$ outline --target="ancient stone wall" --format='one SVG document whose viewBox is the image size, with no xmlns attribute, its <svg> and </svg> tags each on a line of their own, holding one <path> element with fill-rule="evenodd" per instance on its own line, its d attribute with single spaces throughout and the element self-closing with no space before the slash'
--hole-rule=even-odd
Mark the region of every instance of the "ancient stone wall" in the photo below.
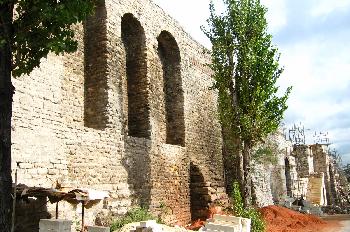
<svg viewBox="0 0 350 232">
<path fill-rule="evenodd" d="M 272 200 L 275 203 L 283 203 L 286 197 L 303 197 L 316 204 L 321 205 L 333 204 L 339 202 L 339 175 L 335 166 L 334 160 L 328 152 L 327 146 L 317 144 L 313 145 L 296 145 L 292 146 L 291 142 L 285 140 L 281 133 L 277 133 L 269 138 L 269 139 L 277 143 L 280 151 L 276 156 L 277 160 L 273 165 L 266 163 L 258 163 L 254 165 L 252 178 L 257 205 L 262 206 L 270 204 Z"/>
<path fill-rule="evenodd" d="M 338 200 L 336 186 L 337 185 L 335 177 L 335 172 L 333 160 L 329 153 L 328 154 L 327 145 L 315 144 L 311 145 L 312 151 L 313 149 L 314 159 L 314 164 L 315 172 L 320 173 L 324 173 L 324 179 L 326 190 L 327 204 L 331 205 L 335 204 Z"/>
<path fill-rule="evenodd" d="M 338 178 L 337 171 L 335 167 L 335 162 L 328 150 L 328 145 L 315 144 L 313 145 L 294 145 L 292 154 L 286 160 L 286 167 L 290 165 L 291 161 L 295 164 L 296 168 L 293 174 L 291 169 L 286 170 L 287 195 L 295 197 L 306 196 L 306 199 L 308 199 L 323 205 L 331 205 L 339 202 Z M 289 176 L 294 176 L 294 178 L 289 178 Z"/>
<path fill-rule="evenodd" d="M 205 65 L 209 60 L 209 56 L 203 54 L 203 47 L 196 42 L 170 17 L 160 8 L 148 0 L 105 0 L 98 6 L 95 15 L 90 17 L 84 24 L 75 26 L 79 47 L 77 52 L 62 56 L 49 55 L 47 59 L 43 59 L 40 68 L 35 69 L 30 76 L 24 76 L 14 79 L 16 89 L 13 114 L 13 169 L 18 168 L 18 182 L 33 186 L 51 187 L 58 181 L 66 186 L 97 189 L 110 192 L 111 199 L 86 212 L 87 222 L 91 224 L 98 211 L 108 209 L 117 214 L 124 213 L 133 205 L 139 204 L 150 207 L 153 213 L 160 213 L 164 205 L 171 210 L 170 223 L 186 224 L 191 218 L 191 194 L 201 193 L 202 197 L 196 200 L 204 207 L 197 209 L 203 211 L 214 200 L 225 197 L 221 148 L 221 133 L 216 111 L 216 93 L 208 89 L 212 84 L 209 70 Z M 60 206 L 60 217 L 76 218 L 80 210 L 63 203 Z M 199 172 L 203 180 L 191 183 L 196 177 Z M 54 212 L 54 206 L 47 205 L 50 213 Z M 197 172 L 191 172 L 191 166 L 196 166 Z"/>
<path fill-rule="evenodd" d="M 262 206 L 270 205 L 274 203 L 282 203 L 286 197 L 290 197 L 297 193 L 297 185 L 298 175 L 295 157 L 292 156 L 293 148 L 292 143 L 286 140 L 281 130 L 267 137 L 266 143 L 271 145 L 270 149 L 273 149 L 274 157 L 271 161 L 267 160 L 257 163 L 253 167 L 254 171 L 252 175 L 255 196 L 257 205 Z"/>
<path fill-rule="evenodd" d="M 272 188 L 272 170 L 273 168 L 271 164 L 261 164 L 258 163 L 253 165 L 253 170 L 254 174 L 252 175 L 253 191 L 252 190 L 254 197 L 254 202 L 257 206 L 262 207 L 273 204 Z"/>
<path fill-rule="evenodd" d="M 318 174 L 314 174 L 310 175 L 308 184 L 307 189 L 306 199 L 314 204 L 321 205 L 327 205 L 326 192 L 324 178 L 324 174 L 322 173 Z"/>
<path fill-rule="evenodd" d="M 297 170 L 298 173 L 300 177 L 306 177 L 312 173 L 314 172 L 313 157 L 312 150 L 310 149 L 312 148 L 307 145 L 294 145 L 292 155 L 296 158 Z"/>
</svg>

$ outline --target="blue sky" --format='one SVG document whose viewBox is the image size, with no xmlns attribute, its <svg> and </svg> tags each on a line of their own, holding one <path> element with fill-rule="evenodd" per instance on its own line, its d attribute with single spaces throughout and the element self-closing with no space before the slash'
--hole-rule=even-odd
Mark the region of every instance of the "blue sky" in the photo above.
<svg viewBox="0 0 350 232">
<path fill-rule="evenodd" d="M 289 128 L 294 123 L 301 123 L 308 129 L 308 142 L 313 144 L 314 140 L 312 133 L 327 132 L 332 144 L 330 148 L 335 148 L 342 156 L 344 163 L 350 163 L 350 0 L 260 0 L 268 9 L 267 17 L 269 24 L 269 31 L 273 36 L 273 42 L 278 47 L 281 54 L 280 64 L 286 68 L 280 79 L 279 84 L 283 92 L 287 86 L 293 86 L 293 91 L 288 102 L 289 107 L 285 115 L 285 123 Z M 209 0 L 152 0 L 177 20 L 194 39 L 200 42 L 207 47 L 211 45 L 199 28 L 209 16 Z M 220 0 L 214 0 L 219 10 L 223 8 Z"/>
</svg>

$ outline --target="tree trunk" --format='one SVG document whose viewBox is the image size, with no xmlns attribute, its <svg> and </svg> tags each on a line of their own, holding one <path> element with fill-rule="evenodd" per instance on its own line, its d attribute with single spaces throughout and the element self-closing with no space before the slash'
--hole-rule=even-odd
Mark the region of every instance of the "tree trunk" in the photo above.
<svg viewBox="0 0 350 232">
<path fill-rule="evenodd" d="M 11 227 L 12 196 L 11 198 L 12 189 L 11 166 L 11 127 L 12 107 L 12 103 L 14 88 L 11 82 L 12 55 L 11 51 L 12 25 L 12 10 L 13 8 L 11 4 L 2 4 L 0 7 L 0 39 L 5 41 L 0 48 L 0 232 L 9 232 Z"/>
<path fill-rule="evenodd" d="M 252 185 L 251 172 L 251 147 L 249 143 L 244 143 L 243 146 L 243 166 L 244 178 L 243 177 L 244 184 L 244 191 L 243 195 L 244 205 L 246 207 L 250 205 L 251 205 L 252 193 L 252 188 L 251 183 Z"/>
</svg>

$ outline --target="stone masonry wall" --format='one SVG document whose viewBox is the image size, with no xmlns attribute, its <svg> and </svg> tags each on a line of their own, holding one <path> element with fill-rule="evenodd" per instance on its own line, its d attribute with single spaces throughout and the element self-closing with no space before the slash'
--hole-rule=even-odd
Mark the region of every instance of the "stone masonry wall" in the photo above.
<svg viewBox="0 0 350 232">
<path fill-rule="evenodd" d="M 267 138 L 267 143 L 275 144 L 275 160 L 271 163 L 258 163 L 253 166 L 253 171 L 254 171 L 252 176 L 255 196 L 257 205 L 262 206 L 270 205 L 276 203 L 283 202 L 287 194 L 287 184 L 290 185 L 288 190 L 292 195 L 292 184 L 297 176 L 294 158 L 290 156 L 292 151 L 292 146 L 291 142 L 287 141 L 283 135 L 282 131 L 278 131 Z M 288 167 L 286 167 L 286 158 L 288 161 Z"/>
<path fill-rule="evenodd" d="M 293 153 L 292 155 L 296 158 L 297 170 L 299 177 L 306 177 L 314 172 L 313 157 L 311 148 L 307 145 L 294 145 L 293 149 Z"/>
<path fill-rule="evenodd" d="M 332 164 L 332 160 L 330 156 L 327 151 L 327 146 L 319 144 L 310 145 L 314 155 L 314 164 L 315 172 L 320 173 L 324 173 L 324 179 L 326 190 L 327 205 L 332 205 L 336 203 L 336 195 L 335 184 L 333 168 Z"/>
<path fill-rule="evenodd" d="M 255 202 L 258 207 L 262 207 L 273 204 L 273 199 L 271 187 L 272 187 L 272 169 L 273 169 L 271 164 L 254 164 L 253 168 L 254 174 L 252 177 L 253 188 L 253 192 L 255 196 Z"/>
<path fill-rule="evenodd" d="M 18 168 L 18 182 L 32 186 L 51 187 L 58 181 L 66 186 L 97 189 L 110 192 L 111 199 L 87 211 L 86 220 L 90 225 L 99 211 L 108 209 L 117 214 L 125 213 L 132 205 L 141 204 L 149 207 L 155 213 L 160 213 L 164 205 L 171 210 L 170 223 L 186 224 L 191 218 L 191 191 L 196 194 L 196 188 L 190 189 L 191 176 L 190 168 L 191 164 L 195 165 L 203 176 L 202 189 L 207 189 L 207 194 L 202 200 L 203 210 L 216 199 L 225 197 L 221 148 L 221 132 L 216 113 L 216 93 L 209 89 L 212 83 L 209 70 L 205 65 L 210 58 L 202 53 L 203 47 L 192 39 L 181 27 L 160 8 L 148 0 L 107 0 L 97 8 L 97 12 L 82 25 L 75 26 L 79 47 L 77 52 L 61 56 L 49 55 L 47 59 L 43 59 L 40 68 L 35 69 L 30 76 L 24 76 L 14 79 L 16 89 L 13 112 L 13 169 Z M 138 99 L 142 104 L 138 105 L 140 112 L 146 112 L 143 118 L 132 118 L 133 121 L 141 123 L 139 128 L 143 133 L 130 132 L 130 108 L 134 107 L 128 90 L 131 86 L 129 70 L 133 64 L 127 56 L 128 49 L 122 36 L 122 18 L 127 14 L 126 20 L 133 18 L 143 35 L 144 47 L 134 65 L 141 63 L 142 70 L 138 70 L 143 79 L 141 89 L 142 97 Z M 165 81 L 167 69 L 159 53 L 159 37 L 162 32 L 173 37 L 171 51 L 178 46 L 179 58 L 176 74 L 176 96 L 184 96 L 180 105 L 174 105 L 176 111 L 167 110 Z M 60 218 L 79 218 L 79 209 L 60 202 Z M 169 115 L 174 113 L 180 117 L 180 121 L 172 124 L 171 131 L 167 130 Z M 167 139 L 172 130 L 177 131 L 172 140 Z M 54 206 L 48 205 L 48 210 L 53 216 Z M 181 123 L 181 114 L 183 114 L 183 127 Z"/>
</svg>

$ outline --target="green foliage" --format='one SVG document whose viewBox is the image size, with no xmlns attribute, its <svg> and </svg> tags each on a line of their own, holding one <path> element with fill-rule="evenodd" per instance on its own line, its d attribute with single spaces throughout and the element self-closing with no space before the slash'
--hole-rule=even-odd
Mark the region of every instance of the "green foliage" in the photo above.
<svg viewBox="0 0 350 232">
<path fill-rule="evenodd" d="M 234 182 L 233 185 L 232 196 L 233 210 L 235 214 L 235 215 L 239 216 L 243 214 L 244 209 L 243 202 L 239 186 L 240 185 L 236 182 Z"/>
<path fill-rule="evenodd" d="M 130 223 L 135 222 L 150 220 L 154 220 L 157 218 L 150 214 L 146 208 L 136 207 L 127 212 L 126 214 L 120 217 L 112 223 L 110 228 L 112 232 L 121 228 L 125 225 Z"/>
<path fill-rule="evenodd" d="M 24 74 L 29 74 L 34 68 L 39 66 L 41 58 L 46 57 L 50 51 L 56 54 L 60 54 L 64 52 L 74 52 L 77 48 L 77 42 L 74 37 L 74 33 L 71 26 L 85 19 L 88 15 L 92 14 L 95 2 L 95 0 L 8 0 L 6 1 L 0 1 L 0 5 L 7 4 L 11 4 L 15 12 L 15 17 L 11 19 L 7 19 L 8 32 L 13 32 L 7 34 L 4 38 L 0 38 L 0 41 L 5 40 L 11 44 L 13 60 L 12 75 L 17 76 Z"/>
<path fill-rule="evenodd" d="M 259 0 L 223 0 L 227 10 L 221 15 L 216 14 L 213 3 L 210 4 L 210 10 L 211 14 L 208 20 L 208 29 L 201 28 L 212 43 L 212 62 L 210 66 L 214 72 L 213 76 L 214 80 L 213 88 L 218 90 L 219 96 L 219 109 L 220 119 L 223 125 L 231 133 L 233 137 L 238 137 L 243 141 L 250 144 L 252 147 L 256 143 L 263 140 L 268 134 L 276 130 L 283 118 L 283 114 L 287 107 L 286 102 L 291 88 L 288 88 L 285 94 L 281 97 L 276 96 L 278 89 L 276 83 L 281 74 L 283 69 L 279 67 L 279 54 L 277 48 L 271 44 L 271 36 L 267 32 L 267 23 L 265 18 L 266 8 L 261 5 Z"/>
<path fill-rule="evenodd" d="M 264 232 L 265 230 L 266 225 L 264 219 L 263 219 L 261 214 L 257 209 L 250 207 L 244 208 L 243 203 L 243 201 L 239 187 L 239 185 L 236 181 L 235 183 L 233 183 L 232 199 L 233 205 L 233 210 L 236 216 L 247 218 L 251 218 L 251 231 L 254 232 Z"/>
</svg>

